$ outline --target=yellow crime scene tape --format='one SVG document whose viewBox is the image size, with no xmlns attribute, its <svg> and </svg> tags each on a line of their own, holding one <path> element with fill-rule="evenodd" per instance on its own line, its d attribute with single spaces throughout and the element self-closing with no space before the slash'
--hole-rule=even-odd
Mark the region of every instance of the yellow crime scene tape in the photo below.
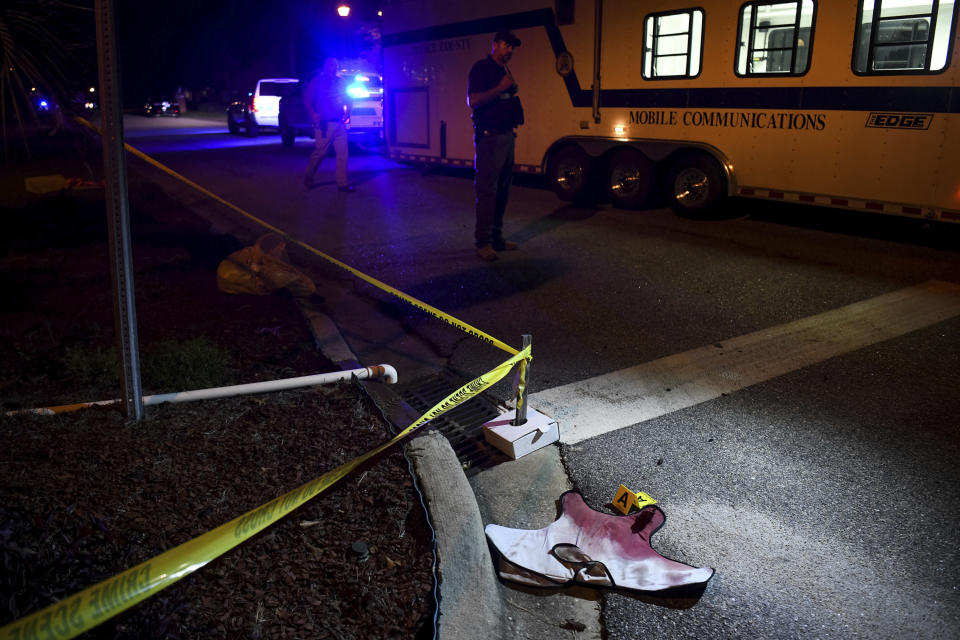
<svg viewBox="0 0 960 640">
<path fill-rule="evenodd" d="M 386 443 L 208 532 L 61 601 L 0 628 L 0 640 L 68 639 L 74 637 L 102 623 L 178 581 L 286 516 L 340 480 L 362 464 L 410 435 L 431 420 L 475 396 L 502 379 L 519 363 L 518 397 L 522 398 L 526 383 L 526 365 L 532 359 L 530 346 L 520 351 L 431 306 L 379 281 L 308 245 L 207 190 L 125 143 L 127 151 L 306 250 L 348 271 L 357 277 L 470 334 L 511 354 L 511 358 L 486 373 L 457 389 Z M 76 122 L 102 136 L 102 132 L 84 118 L 75 118 Z"/>
<path fill-rule="evenodd" d="M 0 628 L 0 640 L 62 640 L 74 637 L 100 624 L 171 585 L 278 521 L 337 482 L 366 461 L 399 442 L 436 417 L 466 401 L 501 380 L 518 362 L 525 363 L 532 357 L 529 346 L 495 368 L 457 389 L 386 443 L 212 530 L 61 601 Z"/>
<path fill-rule="evenodd" d="M 495 346 L 513 355 L 518 353 L 517 349 L 428 304 L 390 286 L 318 250 L 206 189 L 128 144 L 124 143 L 125 148 L 132 154 L 173 177 L 181 181 L 254 222 L 280 235 L 287 240 L 345 270 L 368 283 L 392 295 L 477 338 Z M 79 124 L 102 136 L 103 132 L 84 118 L 78 117 L 74 120 Z"/>
</svg>

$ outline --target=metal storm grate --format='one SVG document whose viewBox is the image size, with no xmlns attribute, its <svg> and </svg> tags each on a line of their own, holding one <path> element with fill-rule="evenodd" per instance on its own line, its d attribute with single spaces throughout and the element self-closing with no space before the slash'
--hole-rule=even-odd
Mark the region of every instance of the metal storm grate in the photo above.
<svg viewBox="0 0 960 640">
<path fill-rule="evenodd" d="M 506 455 L 486 442 L 482 432 L 482 425 L 500 414 L 500 409 L 495 401 L 481 393 L 465 403 L 433 420 L 431 424 L 447 438 L 461 463 L 468 477 L 509 459 Z M 447 370 L 415 381 L 408 386 L 398 385 L 397 392 L 410 406 L 422 414 L 431 408 L 468 381 Z"/>
</svg>

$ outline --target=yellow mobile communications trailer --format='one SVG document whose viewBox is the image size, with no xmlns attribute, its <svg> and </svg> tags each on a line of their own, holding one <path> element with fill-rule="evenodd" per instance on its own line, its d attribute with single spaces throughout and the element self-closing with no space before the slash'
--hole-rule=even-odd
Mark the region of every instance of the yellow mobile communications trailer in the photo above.
<svg viewBox="0 0 960 640">
<path fill-rule="evenodd" d="M 383 36 L 386 136 L 390 156 L 403 160 L 472 167 L 473 131 L 466 99 L 467 76 L 472 63 L 488 54 L 494 32 L 510 29 L 523 41 L 509 65 L 518 85 L 526 120 L 518 130 L 515 171 L 546 174 L 557 196 L 568 201 L 590 202 L 606 194 L 616 207 L 641 208 L 656 189 L 664 193 L 675 210 L 693 213 L 711 208 L 726 195 L 767 198 L 960 223 L 960 49 L 957 45 L 959 0 L 799 0 L 791 2 L 704 0 L 518 0 L 471 3 L 442 0 L 393 0 L 383 8 Z"/>
</svg>

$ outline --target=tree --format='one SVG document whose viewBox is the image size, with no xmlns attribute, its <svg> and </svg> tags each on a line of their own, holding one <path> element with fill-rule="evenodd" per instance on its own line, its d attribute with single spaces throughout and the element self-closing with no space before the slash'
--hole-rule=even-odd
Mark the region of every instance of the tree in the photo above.
<svg viewBox="0 0 960 640">
<path fill-rule="evenodd" d="M 95 69 L 95 38 L 93 0 L 77 0 L 82 4 L 73 4 L 59 0 L 3 0 L 0 4 L 0 127 L 2 131 L 5 164 L 9 164 L 8 125 L 15 124 L 21 133 L 25 150 L 29 153 L 26 125 L 30 123 L 40 124 L 37 109 L 39 97 L 43 97 L 51 109 L 58 109 L 67 114 L 84 105 L 75 103 L 76 93 L 84 87 L 84 81 L 91 77 Z"/>
</svg>

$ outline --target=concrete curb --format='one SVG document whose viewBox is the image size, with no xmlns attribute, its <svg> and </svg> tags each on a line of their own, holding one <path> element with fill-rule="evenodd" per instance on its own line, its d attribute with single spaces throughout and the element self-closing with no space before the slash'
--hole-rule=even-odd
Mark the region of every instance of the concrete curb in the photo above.
<svg viewBox="0 0 960 640">
<path fill-rule="evenodd" d="M 413 463 L 431 514 L 436 537 L 440 582 L 440 612 L 437 635 L 441 640 L 502 638 L 503 605 L 483 529 L 481 515 L 471 488 L 447 439 L 433 430 L 415 438 L 407 446 L 407 452 Z"/>
<path fill-rule="evenodd" d="M 433 430 L 415 436 L 404 445 L 423 493 L 436 537 L 437 560 L 439 579 L 439 606 L 436 636 L 439 640 L 485 640 L 493 638 L 575 637 L 585 640 L 601 640 L 599 594 L 586 588 L 563 589 L 571 598 L 551 598 L 548 590 L 531 590 L 502 584 L 497 575 L 484 531 L 484 519 L 530 529 L 555 520 L 555 504 L 543 502 L 543 495 L 556 496 L 571 488 L 556 448 L 548 446 L 518 460 L 502 464 L 468 480 L 447 438 Z M 335 322 L 306 302 L 302 305 L 322 353 L 343 368 L 362 366 L 343 339 Z M 378 381 L 362 381 L 365 389 L 394 423 L 405 427 L 420 416 L 387 385 Z"/>
<path fill-rule="evenodd" d="M 485 639 L 502 637 L 503 606 L 486 539 L 480 511 L 473 491 L 448 440 L 434 430 L 416 436 L 403 446 L 412 464 L 424 496 L 436 538 L 437 560 L 439 579 L 439 606 L 436 636 L 439 640 Z M 344 369 L 364 366 L 346 343 L 335 323 L 306 300 L 298 300 L 299 306 L 308 320 L 319 350 L 325 357 Z M 362 381 L 372 396 L 383 398 L 405 419 L 399 426 L 404 427 L 419 416 L 385 385 L 379 382 Z"/>
<path fill-rule="evenodd" d="M 310 325 L 318 350 L 329 360 L 340 366 L 342 370 L 348 370 L 365 366 L 360 364 L 357 357 L 347 345 L 338 328 L 331 318 L 314 307 L 310 302 L 297 299 L 298 305 Z"/>
<path fill-rule="evenodd" d="M 560 590 L 571 597 L 555 598 L 551 590 L 526 589 L 502 583 L 497 576 L 484 531 L 484 520 L 521 528 L 540 528 L 556 519 L 554 502 L 544 502 L 544 496 L 558 496 L 571 487 L 556 447 L 547 447 L 468 479 L 446 436 L 432 430 L 409 440 L 404 446 L 423 492 L 436 535 L 438 573 L 440 581 L 437 638 L 447 640 L 506 638 L 576 638 L 584 640 L 600 640 L 603 635 L 598 591 L 580 587 Z M 358 359 L 344 341 L 335 322 L 315 308 L 307 315 L 321 352 L 336 363 L 335 356 L 348 357 L 340 367 L 355 367 Z M 406 426 L 420 416 L 387 385 L 378 381 L 363 381 L 366 390 L 396 425 Z"/>
</svg>

